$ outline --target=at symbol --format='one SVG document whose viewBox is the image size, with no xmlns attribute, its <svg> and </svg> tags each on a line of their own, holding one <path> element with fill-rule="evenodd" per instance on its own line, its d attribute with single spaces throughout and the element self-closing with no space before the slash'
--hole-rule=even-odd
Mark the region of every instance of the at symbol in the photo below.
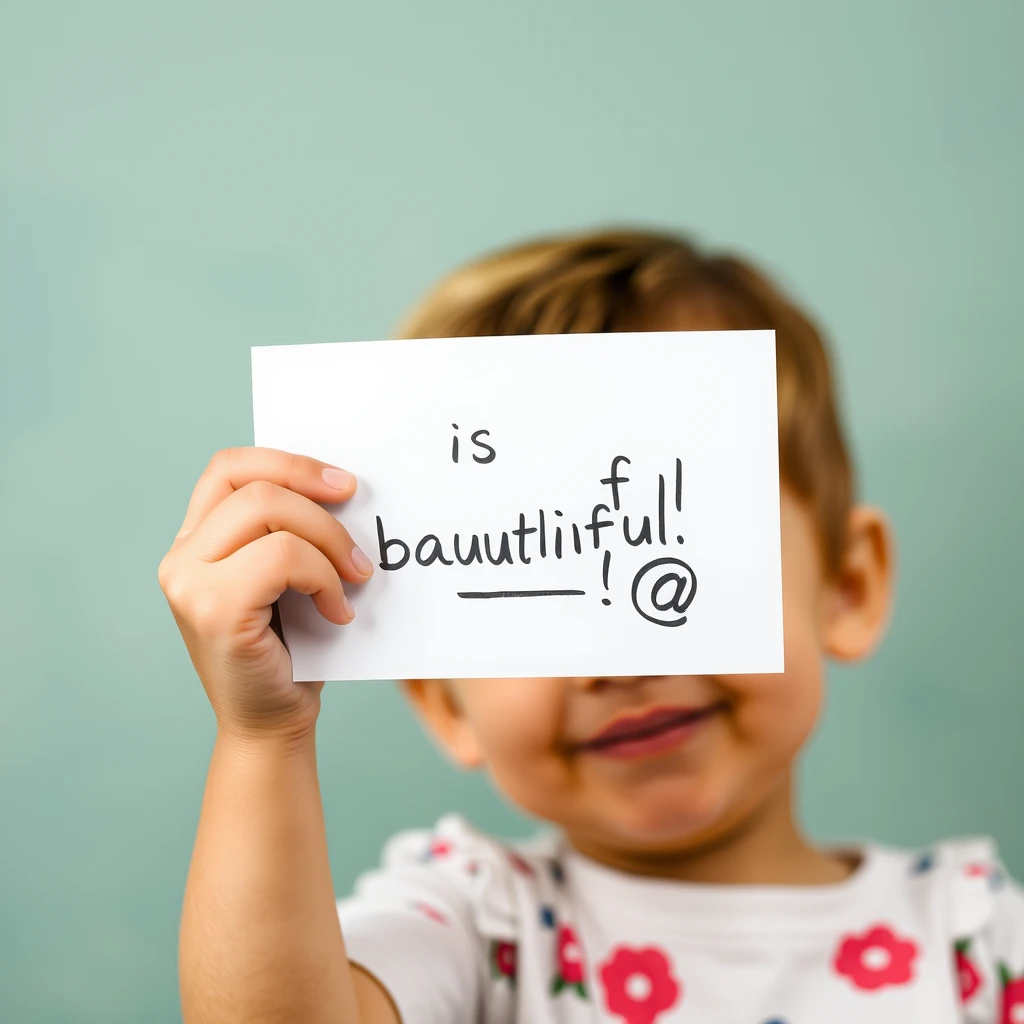
<svg viewBox="0 0 1024 1024">
<path fill-rule="evenodd" d="M 632 588 L 632 600 L 634 608 L 647 620 L 663 626 L 676 626 L 684 624 L 687 620 L 685 613 L 691 604 L 696 592 L 696 578 L 692 568 L 686 563 L 673 557 L 663 557 L 645 564 L 635 575 Z"/>
</svg>

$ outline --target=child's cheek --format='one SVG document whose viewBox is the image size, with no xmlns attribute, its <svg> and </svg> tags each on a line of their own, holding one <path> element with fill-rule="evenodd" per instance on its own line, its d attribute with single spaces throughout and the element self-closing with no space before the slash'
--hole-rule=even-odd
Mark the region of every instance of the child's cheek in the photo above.
<svg viewBox="0 0 1024 1024">
<path fill-rule="evenodd" d="M 518 765 L 521 772 L 527 772 L 559 747 L 559 717 L 547 701 L 536 699 L 537 695 L 531 694 L 528 686 L 524 686 L 519 694 L 507 693 L 477 709 L 475 716 L 478 736 L 488 758 L 497 767 L 499 763 Z"/>
<path fill-rule="evenodd" d="M 780 748 L 794 756 L 807 740 L 821 712 L 823 689 L 823 668 L 819 657 L 815 655 L 801 657 L 795 655 L 787 658 L 787 671 L 780 675 L 763 677 L 761 709 L 765 727 L 775 735 Z"/>
<path fill-rule="evenodd" d="M 735 724 L 739 739 L 746 744 L 771 748 L 777 756 L 794 756 L 809 736 L 821 711 L 824 679 L 822 661 L 817 651 L 805 645 L 793 644 L 786 648 L 786 669 L 784 673 L 727 677 L 724 681 L 732 692 Z"/>
<path fill-rule="evenodd" d="M 552 742 L 542 742 L 535 734 L 524 735 L 507 728 L 500 737 L 495 737 L 487 758 L 487 768 L 493 784 L 510 802 L 520 809 L 545 819 L 558 822 L 565 818 L 567 809 L 565 803 L 575 789 L 576 782 L 562 751 Z"/>
</svg>

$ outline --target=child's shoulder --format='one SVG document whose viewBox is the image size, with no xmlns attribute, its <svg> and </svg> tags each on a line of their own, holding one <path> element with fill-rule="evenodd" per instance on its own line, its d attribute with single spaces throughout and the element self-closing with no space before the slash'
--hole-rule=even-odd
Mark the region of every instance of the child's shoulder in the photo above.
<svg viewBox="0 0 1024 1024">
<path fill-rule="evenodd" d="M 543 829 L 526 839 L 506 839 L 489 834 L 474 826 L 461 815 L 450 813 L 440 817 L 432 827 L 408 829 L 395 834 L 385 843 L 381 860 L 382 870 L 416 872 L 422 868 L 430 868 L 432 872 L 469 885 L 477 891 L 492 887 L 508 888 L 514 880 L 535 886 L 545 880 L 557 883 L 561 880 L 563 844 L 560 833 L 553 829 Z"/>
<path fill-rule="evenodd" d="M 485 936 L 499 939 L 515 935 L 519 929 L 521 908 L 527 893 L 537 900 L 561 879 L 560 855 L 561 841 L 557 831 L 544 830 L 525 840 L 504 840 L 478 829 L 459 814 L 451 813 L 441 816 L 432 827 L 409 828 L 396 833 L 385 842 L 379 866 L 358 876 L 353 895 L 356 900 L 378 901 L 404 891 L 407 904 L 427 915 L 448 916 L 454 913 Z"/>
<path fill-rule="evenodd" d="M 996 1019 L 997 1006 L 1004 1021 L 1024 1019 L 1024 889 L 1006 870 L 994 839 L 978 836 L 946 839 L 916 852 L 902 851 L 909 873 L 907 885 L 919 901 L 921 916 L 940 917 L 942 928 L 953 942 L 956 976 L 967 1021 Z"/>
<path fill-rule="evenodd" d="M 1002 861 L 996 841 L 990 837 L 978 835 L 946 838 L 918 848 L 901 848 L 873 842 L 863 844 L 863 848 L 874 860 L 886 862 L 891 876 L 904 878 L 908 886 L 922 891 L 932 888 L 942 888 L 954 894 L 966 896 L 969 903 L 980 905 L 980 893 L 994 894 L 1004 890 L 1015 896 L 1020 895 L 1021 889 L 1010 877 Z"/>
<path fill-rule="evenodd" d="M 1000 932 L 1012 925 L 1019 932 L 1024 922 L 1024 888 L 1010 876 L 1001 858 L 995 840 L 985 836 L 965 836 L 945 839 L 918 850 L 899 850 L 890 847 L 874 846 L 877 851 L 905 869 L 907 886 L 912 894 L 916 893 L 922 901 L 945 914 L 951 931 L 959 938 L 965 939 L 983 931 Z"/>
<path fill-rule="evenodd" d="M 994 839 L 983 836 L 965 836 L 946 839 L 917 850 L 898 849 L 877 844 L 865 844 L 876 862 L 886 865 L 887 882 L 883 881 L 876 898 L 894 904 L 902 904 L 922 934 L 940 936 L 953 946 L 959 985 L 965 1004 L 981 988 L 985 994 L 974 1001 L 980 1006 L 995 993 L 1004 992 L 1003 999 L 1020 998 L 1024 1014 L 1024 887 L 1007 872 Z"/>
</svg>

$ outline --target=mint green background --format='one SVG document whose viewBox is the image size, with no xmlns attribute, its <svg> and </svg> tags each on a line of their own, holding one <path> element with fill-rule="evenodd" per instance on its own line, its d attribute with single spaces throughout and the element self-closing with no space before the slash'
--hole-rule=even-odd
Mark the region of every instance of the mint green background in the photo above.
<svg viewBox="0 0 1024 1024">
<path fill-rule="evenodd" d="M 404 307 L 442 270 L 479 251 L 538 231 L 621 222 L 668 224 L 758 255 L 817 312 L 834 337 L 866 496 L 891 512 L 901 547 L 899 602 L 889 640 L 871 664 L 834 674 L 829 710 L 806 761 L 804 803 L 812 832 L 917 844 L 952 833 L 993 833 L 1015 873 L 1024 874 L 1021 633 L 1022 353 L 1020 322 L 1024 97 L 1020 59 L 1024 9 L 1016 0 L 939 9 L 929 3 L 616 3 L 521 0 L 518 4 L 436 3 L 36 3 L 0 8 L 0 346 L 2 657 L 0 680 L 0 1020 L 155 1023 L 179 1019 L 175 969 L 177 916 L 212 734 L 211 714 L 156 580 L 157 565 L 179 525 L 193 483 L 216 448 L 251 443 L 249 345 L 386 336 Z M 480 779 L 457 777 L 421 737 L 390 684 L 330 684 L 321 726 L 323 781 L 336 883 L 344 891 L 391 831 L 457 807 L 488 828 L 523 830 Z"/>
</svg>

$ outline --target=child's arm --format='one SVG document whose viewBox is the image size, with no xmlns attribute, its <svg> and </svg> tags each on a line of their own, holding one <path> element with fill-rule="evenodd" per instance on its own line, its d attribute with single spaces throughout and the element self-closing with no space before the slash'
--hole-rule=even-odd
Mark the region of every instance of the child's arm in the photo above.
<svg viewBox="0 0 1024 1024">
<path fill-rule="evenodd" d="M 217 717 L 218 729 L 185 896 L 180 937 L 180 983 L 184 1017 L 188 1024 L 270 1021 L 330 1022 L 334 1024 L 398 1024 L 385 993 L 371 978 L 348 965 L 334 902 L 316 768 L 314 734 L 322 683 L 293 683 L 289 655 L 270 625 L 272 604 L 288 586 L 311 595 L 322 615 L 341 625 L 352 619 L 340 582 L 367 579 L 347 531 L 316 502 L 337 502 L 352 495 L 354 480 L 335 488 L 322 476 L 323 462 L 266 449 L 236 449 L 217 454 L 197 484 L 181 531 L 160 566 L 159 579 Z"/>
<path fill-rule="evenodd" d="M 313 737 L 245 742 L 220 735 L 215 743 L 185 896 L 180 933 L 180 976 L 184 1018 L 188 1023 L 261 1020 L 377 1024 L 359 1013 L 336 912 L 316 771 Z"/>
</svg>

